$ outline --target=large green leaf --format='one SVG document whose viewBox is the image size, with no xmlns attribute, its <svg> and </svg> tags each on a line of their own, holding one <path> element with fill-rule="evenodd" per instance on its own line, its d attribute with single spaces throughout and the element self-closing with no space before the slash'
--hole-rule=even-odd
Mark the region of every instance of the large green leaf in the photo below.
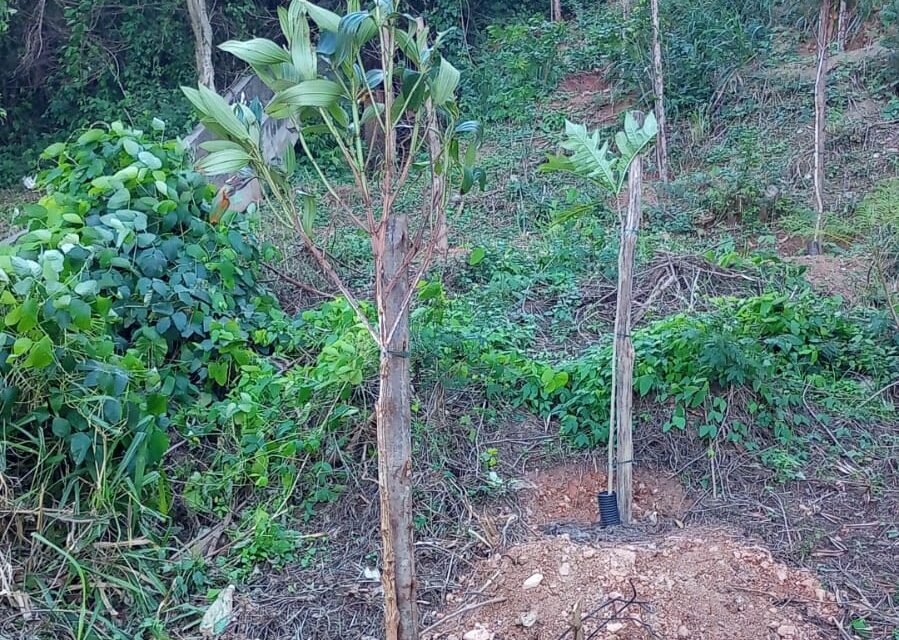
<svg viewBox="0 0 899 640">
<path fill-rule="evenodd" d="M 328 107 L 336 102 L 343 92 L 339 84 L 331 80 L 319 79 L 305 81 L 276 94 L 266 108 L 267 113 L 275 117 L 282 118 L 287 117 L 303 107 Z"/>
<path fill-rule="evenodd" d="M 634 157 L 642 151 L 654 138 L 659 130 L 655 116 L 651 111 L 646 117 L 641 128 L 637 123 L 631 111 L 626 113 L 625 119 L 624 130 L 616 133 L 615 139 L 620 155 L 619 162 L 623 171 L 626 171 Z"/>
<path fill-rule="evenodd" d="M 291 59 L 294 69 L 299 76 L 299 80 L 310 80 L 315 78 L 317 74 L 317 59 L 315 50 L 311 42 L 310 31 L 308 21 L 304 11 L 299 3 L 293 2 L 289 8 L 279 7 L 278 12 L 280 24 L 289 46 Z"/>
<path fill-rule="evenodd" d="M 316 24 L 322 30 L 337 33 L 341 19 L 339 15 L 328 10 L 320 7 L 307 0 L 293 0 L 293 2 L 301 5 Z"/>
<path fill-rule="evenodd" d="M 191 87 L 181 86 L 181 90 L 198 112 L 204 117 L 208 116 L 208 113 L 206 105 L 198 90 Z"/>
<path fill-rule="evenodd" d="M 243 147 L 234 142 L 226 140 L 211 140 L 200 143 L 201 148 L 211 153 L 224 150 L 234 150 L 243 151 Z"/>
<path fill-rule="evenodd" d="M 248 165 L 251 159 L 249 155 L 244 151 L 240 149 L 224 149 L 210 153 L 201 159 L 197 164 L 197 170 L 211 176 L 237 172 Z"/>
<path fill-rule="evenodd" d="M 246 41 L 239 41 L 231 40 L 221 44 L 219 48 L 252 65 L 271 65 L 286 62 L 291 62 L 291 54 L 287 51 L 272 41 L 264 38 L 254 38 Z"/>
<path fill-rule="evenodd" d="M 251 138 L 245 125 L 238 119 L 233 110 L 226 100 L 215 92 L 202 85 L 198 87 L 199 94 L 207 110 L 208 117 L 222 128 L 230 136 L 240 141 L 250 142 Z"/>
<path fill-rule="evenodd" d="M 436 106 L 440 107 L 453 99 L 455 92 L 460 80 L 461 74 L 454 66 L 444 58 L 441 61 L 438 73 L 432 84 L 431 93 L 432 100 Z"/>
<path fill-rule="evenodd" d="M 567 163 L 559 162 L 560 168 L 595 181 L 608 190 L 614 192 L 617 179 L 614 169 L 614 159 L 609 156 L 609 142 L 600 143 L 599 131 L 588 132 L 586 126 L 566 120 L 565 129 L 567 138 L 562 142 L 562 148 L 572 153 L 567 158 Z"/>
<path fill-rule="evenodd" d="M 614 195 L 621 191 L 629 168 L 634 159 L 651 143 L 657 132 L 657 125 L 654 115 L 650 113 L 646 118 L 642 126 L 638 126 L 632 114 L 626 114 L 624 130 L 616 134 L 615 139 L 619 155 L 610 152 L 608 140 L 600 144 L 599 130 L 588 132 L 586 126 L 566 121 L 566 137 L 561 146 L 571 154 L 550 157 L 540 168 L 542 172 L 565 171 L 592 180 Z"/>
</svg>

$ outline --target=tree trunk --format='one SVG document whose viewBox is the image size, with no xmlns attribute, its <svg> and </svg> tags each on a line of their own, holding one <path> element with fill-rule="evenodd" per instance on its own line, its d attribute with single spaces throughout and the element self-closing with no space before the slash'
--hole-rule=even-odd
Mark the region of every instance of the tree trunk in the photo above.
<svg viewBox="0 0 899 640">
<path fill-rule="evenodd" d="M 844 50 L 846 45 L 849 17 L 847 4 L 846 0 L 841 0 L 839 5 L 838 16 L 837 39 L 837 43 L 840 50 Z"/>
<path fill-rule="evenodd" d="M 203 85 L 215 91 L 214 70 L 212 59 L 213 41 L 212 30 L 206 6 L 206 0 L 187 0 L 187 5 L 195 41 L 195 56 L 198 82 Z"/>
<path fill-rule="evenodd" d="M 822 251 L 821 240 L 824 218 L 824 206 L 823 195 L 825 175 L 824 166 L 826 114 L 826 90 L 827 56 L 831 8 L 831 0 L 822 0 L 820 11 L 817 38 L 817 53 L 818 57 L 816 75 L 814 100 L 815 106 L 814 161 L 814 188 L 816 220 L 813 240 L 808 252 L 816 256 Z"/>
<path fill-rule="evenodd" d="M 632 522 L 632 481 L 633 459 L 632 422 L 634 352 L 631 336 L 631 317 L 634 259 L 637 238 L 642 218 L 641 192 L 642 188 L 642 153 L 634 159 L 629 170 L 628 181 L 628 205 L 626 217 L 622 224 L 619 253 L 615 330 L 616 356 L 615 394 L 617 399 L 615 407 L 617 430 L 617 501 L 622 522 L 628 524 Z M 638 126 L 642 126 L 645 116 L 640 112 L 633 112 Z"/>
<path fill-rule="evenodd" d="M 411 408 L 411 391 L 408 314 L 403 304 L 409 290 L 409 280 L 404 265 L 409 251 L 408 222 L 406 215 L 395 213 L 387 218 L 378 244 L 381 255 L 376 294 L 382 315 L 379 319 L 381 349 L 380 362 L 380 386 L 377 412 L 378 470 L 379 474 L 382 548 L 382 578 L 385 602 L 385 636 L 387 640 L 418 640 L 418 621 L 412 515 Z M 395 325 L 392 338 L 388 335 Z"/>
<path fill-rule="evenodd" d="M 653 79 L 655 98 L 655 114 L 658 124 L 658 130 L 656 146 L 658 162 L 659 177 L 664 183 L 668 182 L 667 136 L 664 101 L 664 81 L 662 61 L 659 8 L 659 0 L 651 0 L 652 41 L 653 51 Z"/>
<path fill-rule="evenodd" d="M 552 16 L 552 20 L 558 22 L 562 21 L 562 17 L 561 0 L 552 0 L 552 5 L 551 10 Z"/>
</svg>

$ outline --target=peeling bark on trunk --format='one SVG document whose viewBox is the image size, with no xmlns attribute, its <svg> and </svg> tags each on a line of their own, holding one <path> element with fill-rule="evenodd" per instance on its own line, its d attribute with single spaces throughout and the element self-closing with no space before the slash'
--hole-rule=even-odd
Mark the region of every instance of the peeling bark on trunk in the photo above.
<svg viewBox="0 0 899 640">
<path fill-rule="evenodd" d="M 615 327 L 616 356 L 615 391 L 616 400 L 615 407 L 617 434 L 617 501 L 622 522 L 628 524 L 632 522 L 632 483 L 633 461 L 632 422 L 634 349 L 631 337 L 633 276 L 636 244 L 642 217 L 641 191 L 642 187 L 642 153 L 632 161 L 628 177 L 628 207 L 626 217 L 622 224 L 618 268 L 618 284 Z M 633 112 L 638 126 L 642 126 L 645 116 L 640 112 Z"/>
<path fill-rule="evenodd" d="M 380 324 L 381 343 L 379 399 L 377 405 L 377 431 L 382 545 L 383 551 L 382 566 L 385 603 L 385 636 L 387 640 L 417 640 L 419 619 L 416 596 L 415 563 L 412 524 L 412 503 L 410 366 L 408 316 L 404 303 L 410 284 L 405 265 L 410 246 L 408 235 L 408 221 L 405 215 L 394 213 L 386 221 L 377 244 L 381 255 L 376 294 L 382 309 Z M 388 335 L 394 324 L 397 328 L 388 343 Z"/>
<path fill-rule="evenodd" d="M 195 56 L 198 82 L 203 85 L 215 90 L 215 75 L 212 59 L 213 41 L 212 30 L 206 6 L 206 0 L 187 0 L 187 5 L 195 41 Z"/>
<path fill-rule="evenodd" d="M 809 248 L 809 254 L 818 255 L 822 252 L 821 240 L 824 218 L 824 198 L 823 194 L 825 177 L 824 160 L 825 151 L 827 54 L 830 26 L 831 4 L 830 0 L 823 0 L 820 9 L 817 37 L 817 53 L 818 57 L 816 75 L 814 100 L 815 108 L 814 153 L 814 189 L 816 220 L 813 240 Z"/>
<path fill-rule="evenodd" d="M 663 182 L 668 183 L 668 168 L 667 137 L 664 100 L 664 78 L 663 74 L 659 9 L 659 0 L 651 0 L 652 41 L 653 51 L 653 79 L 655 98 L 654 110 L 658 125 L 658 130 L 656 147 L 657 153 L 659 177 Z"/>
</svg>

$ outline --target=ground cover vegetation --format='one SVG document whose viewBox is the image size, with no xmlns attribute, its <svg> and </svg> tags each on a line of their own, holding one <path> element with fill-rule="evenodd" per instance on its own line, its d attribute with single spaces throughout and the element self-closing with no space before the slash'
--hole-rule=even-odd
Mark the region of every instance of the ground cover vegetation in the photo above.
<svg viewBox="0 0 899 640">
<path fill-rule="evenodd" d="M 376 409 L 380 355 L 366 325 L 377 322 L 371 241 L 321 185 L 322 174 L 342 199 L 359 187 L 339 145 L 314 126 L 297 155 L 280 167 L 303 215 L 302 231 L 314 238 L 359 306 L 353 308 L 269 203 L 219 216 L 217 191 L 178 138 L 196 119 L 178 86 L 195 84 L 193 41 L 183 3 L 160 0 L 137 10 L 99 0 L 47 3 L 37 24 L 32 4 L 0 2 L 0 55 L 15 72 L 2 76 L 0 180 L 9 186 L 34 173 L 34 191 L 12 190 L 1 207 L 16 233 L 0 247 L 0 636 L 77 638 L 172 638 L 197 636 L 213 603 L 236 586 L 229 632 L 254 637 L 380 637 Z M 896 6 L 852 1 L 845 42 L 830 70 L 824 256 L 802 256 L 815 221 L 811 162 L 816 4 L 771 2 L 661 1 L 672 176 L 668 184 L 655 180 L 651 152 L 635 278 L 635 434 L 638 463 L 665 467 L 706 503 L 687 520 L 726 519 L 762 537 L 780 557 L 816 569 L 830 587 L 847 594 L 840 613 L 845 637 L 892 638 L 899 632 L 896 538 L 899 348 L 898 177 Z M 449 198 L 449 250 L 425 271 L 410 300 L 413 515 L 425 627 L 466 563 L 529 534 L 523 519 L 491 520 L 489 512 L 514 513 L 528 461 L 603 455 L 608 434 L 619 210 L 626 206 L 587 181 L 539 169 L 562 149 L 566 119 L 613 136 L 630 108 L 652 109 L 650 3 L 562 3 L 564 21 L 548 21 L 549 4 L 437 2 L 407 7 L 439 28 L 456 27 L 442 43 L 459 76 L 459 115 L 482 123 L 479 168 L 465 192 Z M 276 2 L 225 2 L 212 13 L 215 41 L 272 36 L 281 52 Z M 394 203 L 398 211 L 417 212 L 429 198 L 430 175 L 424 172 Z M 808 506 L 827 494 L 831 513 L 877 526 L 844 530 Z M 216 71 L 227 79 L 244 71 L 235 58 L 216 51 Z M 835 535 L 844 548 L 838 558 L 819 551 Z M 245 127 L 255 114 L 250 105 L 230 114 Z M 318 209 L 302 208 L 310 194 L 319 196 Z"/>
</svg>

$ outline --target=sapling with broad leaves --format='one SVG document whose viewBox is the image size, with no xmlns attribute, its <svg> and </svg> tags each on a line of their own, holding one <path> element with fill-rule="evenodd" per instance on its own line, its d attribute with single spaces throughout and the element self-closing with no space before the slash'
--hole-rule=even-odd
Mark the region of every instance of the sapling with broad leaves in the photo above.
<svg viewBox="0 0 899 640">
<path fill-rule="evenodd" d="M 627 112 L 623 130 L 614 135 L 618 154 L 612 153 L 608 140 L 601 144 L 599 131 L 588 132 L 585 126 L 566 121 L 566 137 L 561 147 L 570 154 L 550 157 L 540 169 L 545 172 L 562 171 L 590 180 L 617 200 L 626 180 L 630 180 L 627 213 L 622 215 L 619 208 L 620 241 L 618 269 L 618 282 L 612 354 L 613 365 L 608 446 L 607 495 L 611 496 L 614 485 L 616 435 L 619 446 L 618 465 L 620 471 L 617 498 L 620 513 L 625 523 L 631 522 L 631 480 L 632 454 L 631 447 L 633 375 L 634 352 L 630 335 L 634 256 L 637 235 L 641 220 L 641 187 L 642 165 L 640 158 L 643 151 L 654 139 L 658 132 L 657 121 L 651 112 L 643 121 L 642 114 Z"/>
<path fill-rule="evenodd" d="M 377 0 L 369 10 L 361 10 L 358 0 L 348 2 L 347 13 L 341 16 L 305 0 L 295 0 L 277 11 L 287 47 L 262 38 L 221 44 L 220 48 L 247 62 L 275 94 L 264 110 L 268 118 L 288 121 L 298 134 L 298 144 L 318 179 L 298 190 L 289 182 L 298 162 L 293 147 L 285 149 L 281 164 L 267 163 L 261 141 L 263 113 L 244 104 L 228 105 L 222 97 L 204 87 L 182 89 L 201 115 L 202 122 L 222 139 L 202 144 L 208 153 L 197 165 L 206 174 L 232 173 L 249 167 L 259 178 L 271 211 L 294 230 L 301 244 L 356 312 L 380 350 L 380 386 L 376 412 L 386 639 L 417 639 L 419 622 L 417 607 L 412 512 L 411 409 L 409 310 L 417 285 L 433 261 L 446 247 L 446 211 L 455 187 L 463 194 L 475 184 L 483 186 L 484 172 L 474 166 L 480 131 L 476 123 L 461 120 L 456 94 L 461 75 L 438 51 L 443 33 L 433 39 L 423 22 L 404 13 L 390 0 Z M 375 319 L 366 314 L 362 300 L 345 283 L 316 239 L 316 223 L 325 213 L 334 227 L 357 227 L 370 237 L 374 267 Z M 312 150 L 311 135 L 327 135 L 353 177 L 355 189 L 340 188 L 329 179 Z M 366 128 L 377 127 L 380 149 L 370 148 Z M 419 196 L 414 206 L 406 195 Z"/>
</svg>

